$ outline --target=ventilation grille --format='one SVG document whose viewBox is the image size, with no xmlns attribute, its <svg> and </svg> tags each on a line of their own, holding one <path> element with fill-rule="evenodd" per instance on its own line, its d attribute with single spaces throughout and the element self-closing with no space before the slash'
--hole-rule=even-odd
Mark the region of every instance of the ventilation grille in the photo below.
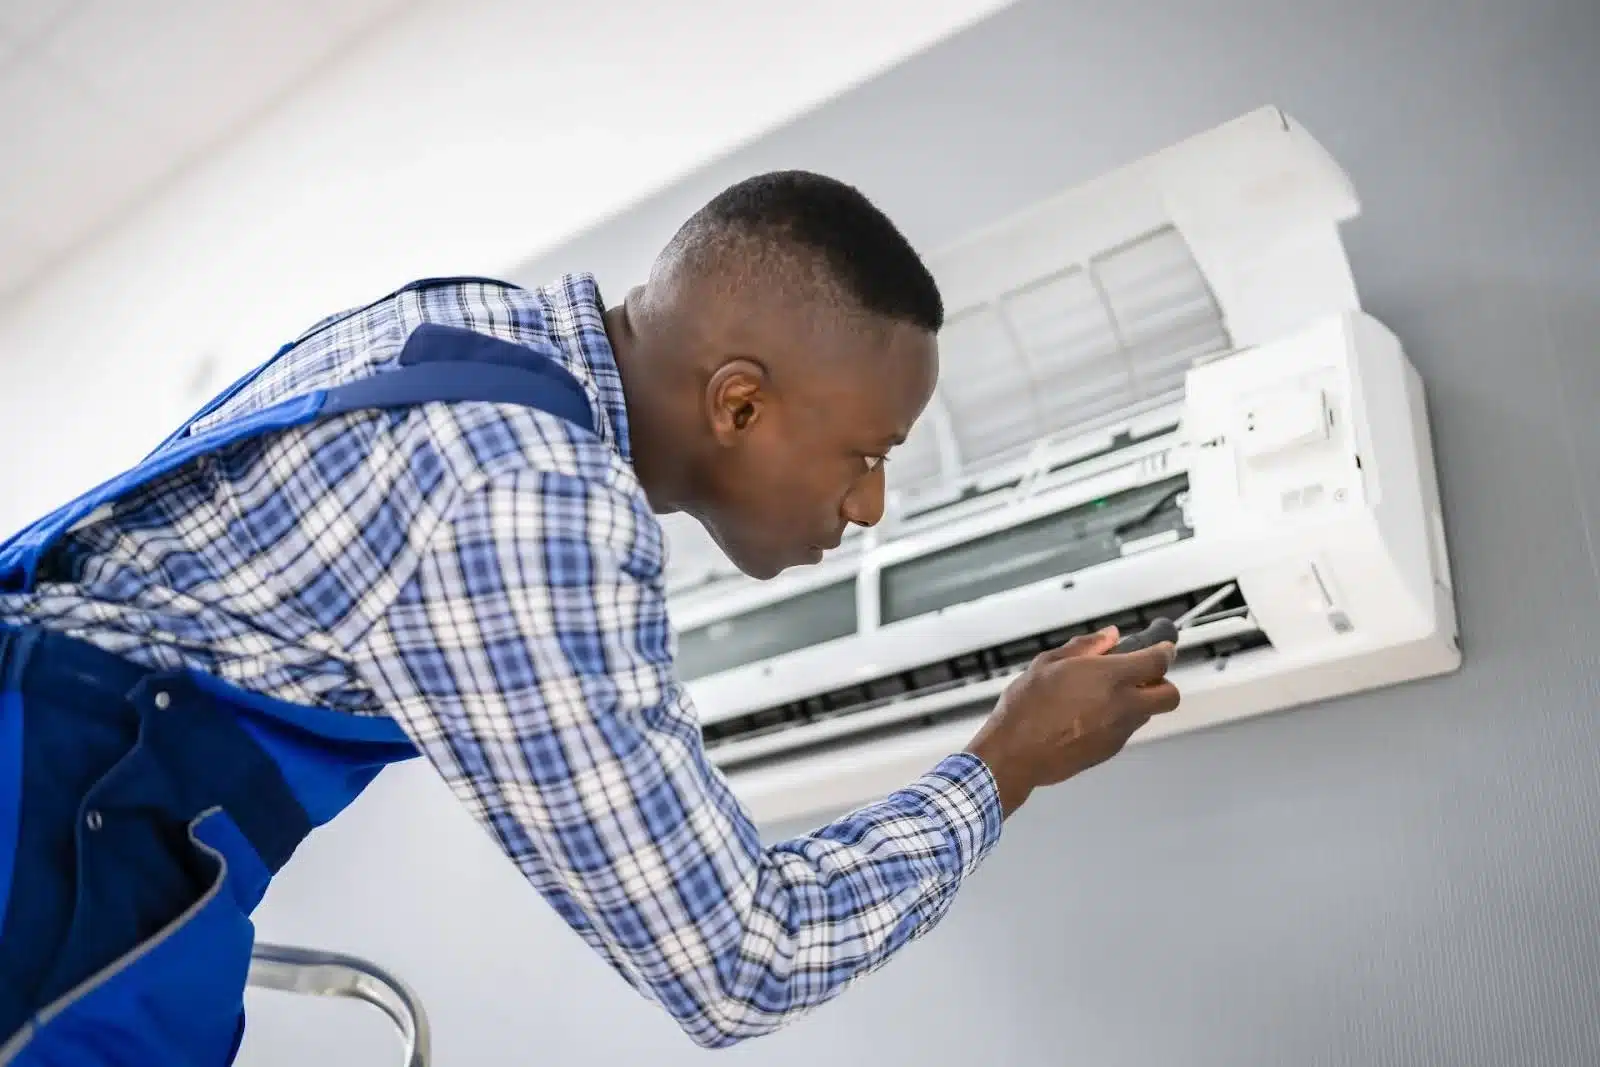
<svg viewBox="0 0 1600 1067">
<path fill-rule="evenodd" d="M 1200 588 L 1188 594 L 1139 605 L 1107 617 L 1088 620 L 840 688 L 703 726 L 703 738 L 713 759 L 726 770 L 786 758 L 836 744 L 856 744 L 883 734 L 933 726 L 960 717 L 985 713 L 993 706 L 997 686 L 1025 667 L 1037 654 L 1107 625 L 1115 625 L 1125 633 L 1135 632 L 1157 618 L 1174 619 L 1231 583 Z M 1224 658 L 1272 645 L 1266 635 L 1248 623 L 1250 610 L 1236 586 L 1231 594 L 1190 626 L 1196 637 L 1209 624 L 1236 619 L 1241 625 L 1226 627 L 1211 640 L 1186 640 L 1175 667 Z M 974 690 L 986 683 L 993 683 L 970 700 L 963 699 L 963 690 Z"/>
<path fill-rule="evenodd" d="M 1169 226 L 1003 295 L 990 302 L 954 313 L 941 335 L 942 368 L 939 395 L 961 469 L 949 470 L 940 458 L 938 413 L 924 418 L 888 469 L 894 488 L 904 490 L 947 481 L 1020 452 L 1039 438 L 1072 430 L 1128 408 L 1180 397 L 1185 371 L 1196 358 L 1231 347 L 1219 306 L 1181 234 Z"/>
</svg>

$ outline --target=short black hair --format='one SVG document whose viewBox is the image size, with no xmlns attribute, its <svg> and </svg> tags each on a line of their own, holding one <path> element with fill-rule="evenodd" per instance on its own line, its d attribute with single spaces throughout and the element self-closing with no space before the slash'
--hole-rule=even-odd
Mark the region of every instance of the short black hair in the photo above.
<svg viewBox="0 0 1600 1067">
<path fill-rule="evenodd" d="M 944 324 L 944 307 L 937 283 L 913 247 L 890 219 L 856 188 L 836 179 L 801 170 L 784 170 L 757 175 L 729 187 L 704 206 L 678 231 L 667 252 L 696 259 L 696 253 L 724 243 L 720 238 L 755 239 L 762 245 L 781 244 L 786 252 L 807 252 L 841 295 L 861 311 L 937 333 Z"/>
</svg>

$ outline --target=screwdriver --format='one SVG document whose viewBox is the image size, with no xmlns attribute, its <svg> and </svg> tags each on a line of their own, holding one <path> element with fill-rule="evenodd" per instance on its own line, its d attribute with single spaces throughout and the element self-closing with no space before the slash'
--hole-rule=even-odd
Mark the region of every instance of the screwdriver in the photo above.
<svg viewBox="0 0 1600 1067">
<path fill-rule="evenodd" d="M 1112 654 L 1124 654 L 1140 650 L 1161 643 L 1177 643 L 1179 633 L 1195 620 L 1221 603 L 1237 589 L 1236 583 L 1230 583 L 1217 590 L 1174 620 L 1156 618 L 1143 630 L 1121 638 L 1112 650 Z"/>
</svg>

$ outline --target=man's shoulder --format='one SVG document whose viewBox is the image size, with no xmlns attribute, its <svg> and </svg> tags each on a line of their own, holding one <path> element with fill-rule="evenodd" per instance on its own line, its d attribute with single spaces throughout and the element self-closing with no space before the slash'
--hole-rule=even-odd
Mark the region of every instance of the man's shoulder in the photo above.
<svg viewBox="0 0 1600 1067">
<path fill-rule="evenodd" d="M 415 329 L 426 324 L 452 326 L 522 346 L 560 363 L 582 381 L 588 376 L 582 360 L 559 328 L 546 289 L 527 289 L 508 282 L 476 277 L 428 278 L 408 283 L 379 300 L 324 319 L 299 337 L 281 362 L 344 378 L 353 378 L 394 361 Z"/>
<path fill-rule="evenodd" d="M 545 411 L 508 405 L 451 405 L 447 420 L 455 425 L 454 439 L 481 454 L 486 442 L 499 441 L 497 455 L 480 463 L 486 475 L 497 477 L 509 471 L 528 469 L 577 478 L 638 494 L 639 490 L 628 453 L 626 415 L 614 359 L 604 332 L 604 307 L 592 277 L 574 273 L 543 287 L 528 288 L 482 279 L 455 280 L 420 284 L 397 298 L 398 337 L 407 338 L 423 324 L 454 326 L 529 349 L 531 357 L 549 359 L 569 373 L 585 391 L 595 431 L 593 435 Z"/>
<path fill-rule="evenodd" d="M 229 407 L 238 410 L 261 407 L 300 393 L 357 380 L 394 363 L 415 328 L 425 324 L 453 326 L 522 346 L 559 364 L 582 383 L 597 403 L 603 403 L 602 387 L 612 367 L 609 346 L 604 340 L 603 311 L 591 277 L 570 274 L 547 286 L 527 289 L 510 282 L 480 277 L 448 277 L 414 280 L 378 299 L 323 317 L 270 360 Z"/>
<path fill-rule="evenodd" d="M 197 428 L 226 421 L 304 393 L 332 388 L 385 372 L 396 364 L 409 338 L 424 324 L 451 326 L 526 348 L 530 359 L 549 359 L 577 380 L 589 402 L 595 433 L 590 433 L 553 414 L 512 403 L 449 403 L 378 419 L 356 412 L 336 417 L 341 425 L 290 431 L 298 446 L 346 448 L 342 425 L 355 418 L 382 436 L 370 442 L 368 462 L 439 464 L 439 473 L 456 489 L 505 478 L 532 483 L 543 473 L 552 484 L 575 478 L 611 493 L 644 500 L 627 449 L 626 411 L 614 358 L 605 334 L 603 305 L 592 277 L 569 274 L 546 286 L 531 289 L 488 278 L 435 278 L 411 282 L 370 303 L 326 317 L 303 333 L 232 399 L 210 414 Z"/>
</svg>

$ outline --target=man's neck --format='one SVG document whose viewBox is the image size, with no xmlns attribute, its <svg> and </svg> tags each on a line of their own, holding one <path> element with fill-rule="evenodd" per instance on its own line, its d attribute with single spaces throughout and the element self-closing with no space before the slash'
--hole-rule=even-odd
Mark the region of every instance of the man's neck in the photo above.
<svg viewBox="0 0 1600 1067">
<path fill-rule="evenodd" d="M 604 323 L 622 383 L 630 435 L 634 471 L 654 512 L 661 514 L 681 511 L 688 498 L 687 456 L 684 451 L 685 435 L 673 433 L 668 392 L 651 365 L 650 355 L 637 330 L 634 312 L 641 289 L 635 289 L 619 304 L 604 311 Z"/>
</svg>

